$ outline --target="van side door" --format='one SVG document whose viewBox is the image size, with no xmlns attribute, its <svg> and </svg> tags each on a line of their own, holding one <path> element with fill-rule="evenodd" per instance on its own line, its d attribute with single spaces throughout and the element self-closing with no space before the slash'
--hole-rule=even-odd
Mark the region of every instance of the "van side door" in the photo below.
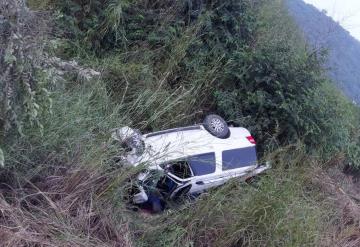
<svg viewBox="0 0 360 247">
<path fill-rule="evenodd" d="M 192 156 L 188 158 L 188 162 L 194 174 L 194 177 L 192 182 L 193 186 L 189 193 L 196 193 L 201 192 L 210 188 L 218 185 L 222 183 L 222 179 L 217 176 L 216 171 L 216 157 L 215 152 L 209 152 L 211 153 L 206 153 Z"/>
</svg>

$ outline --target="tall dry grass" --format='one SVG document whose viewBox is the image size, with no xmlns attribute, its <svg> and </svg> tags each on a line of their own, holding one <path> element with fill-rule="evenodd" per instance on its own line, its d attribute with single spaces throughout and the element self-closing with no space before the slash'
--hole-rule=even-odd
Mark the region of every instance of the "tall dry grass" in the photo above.
<svg viewBox="0 0 360 247">
<path fill-rule="evenodd" d="M 134 246 L 126 210 L 119 200 L 117 204 L 108 194 L 114 194 L 114 183 L 118 184 L 120 177 L 124 177 L 124 173 L 119 175 L 119 171 L 107 172 L 97 169 L 89 169 L 84 167 L 67 171 L 60 171 L 34 182 L 26 181 L 21 188 L 12 188 L 6 185 L 1 185 L 0 210 L 0 246 L 122 246 Z"/>
</svg>

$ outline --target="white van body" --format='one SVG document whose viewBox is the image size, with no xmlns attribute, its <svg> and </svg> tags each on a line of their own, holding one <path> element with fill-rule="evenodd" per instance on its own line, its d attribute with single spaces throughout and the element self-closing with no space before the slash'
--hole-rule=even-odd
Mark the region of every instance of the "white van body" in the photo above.
<svg viewBox="0 0 360 247">
<path fill-rule="evenodd" d="M 191 194 L 200 193 L 210 188 L 218 186 L 223 184 L 231 178 L 240 177 L 244 179 L 254 176 L 270 168 L 269 164 L 262 166 L 258 165 L 256 155 L 255 142 L 250 133 L 247 129 L 239 127 L 229 127 L 230 134 L 228 138 L 221 139 L 211 134 L 205 129 L 203 125 L 196 125 L 187 127 L 166 130 L 138 136 L 138 140 L 142 142 L 144 150 L 140 156 L 136 150 L 133 150 L 123 157 L 124 161 L 129 165 L 133 166 L 137 166 L 141 164 L 146 164 L 148 168 L 147 172 L 139 174 L 138 178 L 139 182 L 139 192 L 133 198 L 134 203 L 139 204 L 148 200 L 146 189 L 141 184 L 152 176 L 154 171 L 158 171 L 162 172 L 164 181 L 162 185 L 158 183 L 157 187 L 161 190 L 169 190 L 165 192 L 170 199 L 179 196 L 179 193 Z M 135 131 L 128 127 L 124 127 L 114 131 L 113 136 L 114 139 L 125 139 L 129 136 L 133 136 Z"/>
</svg>

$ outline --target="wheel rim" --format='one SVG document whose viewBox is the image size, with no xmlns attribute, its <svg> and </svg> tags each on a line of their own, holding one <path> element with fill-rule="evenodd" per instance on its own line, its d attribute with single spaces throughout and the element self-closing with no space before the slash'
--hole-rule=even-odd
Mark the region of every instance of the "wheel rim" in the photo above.
<svg viewBox="0 0 360 247">
<path fill-rule="evenodd" d="M 210 124 L 211 127 L 215 132 L 220 133 L 224 131 L 225 127 L 221 120 L 217 119 L 213 119 Z"/>
</svg>

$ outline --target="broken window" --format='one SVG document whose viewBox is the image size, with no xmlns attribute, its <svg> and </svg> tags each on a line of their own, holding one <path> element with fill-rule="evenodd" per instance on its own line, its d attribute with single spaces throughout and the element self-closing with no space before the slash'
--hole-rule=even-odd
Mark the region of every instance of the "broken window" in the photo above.
<svg viewBox="0 0 360 247">
<path fill-rule="evenodd" d="M 166 166 L 168 172 L 182 179 L 190 178 L 192 175 L 192 173 L 188 164 L 186 161 L 178 161 L 171 163 Z"/>
</svg>

